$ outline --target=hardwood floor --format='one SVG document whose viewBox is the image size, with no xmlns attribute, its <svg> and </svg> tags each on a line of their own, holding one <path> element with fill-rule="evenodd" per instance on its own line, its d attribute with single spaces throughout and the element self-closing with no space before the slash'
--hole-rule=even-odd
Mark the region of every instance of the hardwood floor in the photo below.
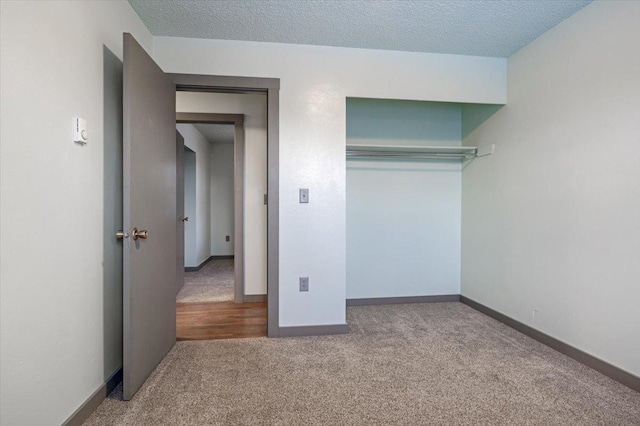
<svg viewBox="0 0 640 426">
<path fill-rule="evenodd" d="M 245 303 L 239 304 L 232 302 L 194 302 L 190 303 L 177 303 L 177 340 L 204 340 L 251 337 L 264 337 L 267 333 L 267 311 L 266 302 Z"/>
</svg>

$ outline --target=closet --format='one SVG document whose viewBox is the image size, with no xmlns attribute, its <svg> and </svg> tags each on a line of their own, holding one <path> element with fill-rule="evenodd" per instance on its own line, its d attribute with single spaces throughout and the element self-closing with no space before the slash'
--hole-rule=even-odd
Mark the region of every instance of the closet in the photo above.
<svg viewBox="0 0 640 426">
<path fill-rule="evenodd" d="M 449 295 L 460 294 L 462 172 L 464 166 L 479 156 L 491 154 L 493 147 L 478 148 L 462 146 L 463 132 L 463 105 L 453 103 L 347 98 L 346 132 L 347 140 L 346 151 L 347 297 L 349 301 L 370 299 Z"/>
</svg>

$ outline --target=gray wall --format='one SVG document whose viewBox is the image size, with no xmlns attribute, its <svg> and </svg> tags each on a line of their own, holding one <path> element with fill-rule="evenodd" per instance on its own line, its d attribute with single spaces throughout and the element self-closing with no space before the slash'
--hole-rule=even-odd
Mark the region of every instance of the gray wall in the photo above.
<svg viewBox="0 0 640 426">
<path fill-rule="evenodd" d="M 346 234 L 347 298 L 363 298 L 458 294 L 460 290 L 461 163 L 348 160 L 346 178 Z M 461 106 L 457 104 L 348 98 L 346 113 L 347 144 L 433 146 L 461 146 Z"/>
<path fill-rule="evenodd" d="M 463 173 L 463 217 L 462 294 L 640 377 L 640 284 L 640 35 L 640 2 L 595 1 L 521 50 L 508 60 L 508 103 L 464 139 L 464 144 L 473 145 L 497 144 L 494 155 L 474 161 Z"/>
</svg>

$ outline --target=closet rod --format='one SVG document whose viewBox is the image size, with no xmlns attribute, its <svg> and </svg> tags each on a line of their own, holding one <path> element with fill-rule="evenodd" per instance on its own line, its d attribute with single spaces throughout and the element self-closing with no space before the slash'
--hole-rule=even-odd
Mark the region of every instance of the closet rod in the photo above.
<svg viewBox="0 0 640 426">
<path fill-rule="evenodd" d="M 418 160 L 424 159 L 445 160 L 468 160 L 491 154 L 494 150 L 494 145 L 479 148 L 475 147 L 423 146 L 395 146 L 347 145 L 346 150 L 346 155 L 347 159 L 395 159 Z"/>
<path fill-rule="evenodd" d="M 438 152 L 431 153 L 423 152 L 425 153 L 409 152 L 390 152 L 368 151 L 363 151 L 359 150 L 357 151 L 347 151 L 346 153 L 347 157 L 358 157 L 381 158 L 448 158 L 452 159 L 473 158 L 476 156 L 475 152 L 471 153 L 436 153 Z"/>
</svg>

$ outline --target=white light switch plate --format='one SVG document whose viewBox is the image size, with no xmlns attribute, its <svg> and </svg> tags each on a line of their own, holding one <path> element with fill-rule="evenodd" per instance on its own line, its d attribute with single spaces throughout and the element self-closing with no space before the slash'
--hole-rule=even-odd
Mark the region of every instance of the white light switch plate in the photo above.
<svg viewBox="0 0 640 426">
<path fill-rule="evenodd" d="M 309 189 L 301 188 L 299 191 L 299 202 L 302 203 L 309 203 Z"/>
<path fill-rule="evenodd" d="M 87 122 L 85 119 L 78 117 L 74 117 L 73 122 L 73 141 L 78 144 L 85 145 L 88 140 L 88 135 Z"/>
</svg>

